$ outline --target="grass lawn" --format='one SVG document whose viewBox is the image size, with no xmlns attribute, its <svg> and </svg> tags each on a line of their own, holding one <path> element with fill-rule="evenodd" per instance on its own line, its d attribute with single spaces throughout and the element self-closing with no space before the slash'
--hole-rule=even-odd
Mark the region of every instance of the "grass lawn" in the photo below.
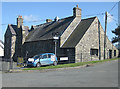
<svg viewBox="0 0 120 89">
<path fill-rule="evenodd" d="M 115 58 L 113 59 L 107 59 L 98 61 L 94 61 L 84 62 L 75 63 L 67 64 L 62 64 L 54 66 L 49 66 L 43 67 L 29 68 L 25 68 L 22 70 L 38 70 L 49 69 L 62 68 L 71 67 L 75 67 L 89 64 L 93 64 L 97 63 L 110 61 L 115 60 L 116 60 L 120 59 L 120 58 Z"/>
</svg>

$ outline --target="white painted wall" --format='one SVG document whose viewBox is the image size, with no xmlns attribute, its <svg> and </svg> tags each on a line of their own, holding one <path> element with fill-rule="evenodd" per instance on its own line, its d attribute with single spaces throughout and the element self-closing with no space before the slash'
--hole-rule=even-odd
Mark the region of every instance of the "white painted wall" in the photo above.
<svg viewBox="0 0 120 89">
<path fill-rule="evenodd" d="M 0 42 L 0 56 L 4 56 L 4 49 L 3 48 L 4 48 L 4 45 Z M 3 46 L 1 47 L 1 46 Z M 3 47 L 3 48 L 2 47 Z"/>
</svg>

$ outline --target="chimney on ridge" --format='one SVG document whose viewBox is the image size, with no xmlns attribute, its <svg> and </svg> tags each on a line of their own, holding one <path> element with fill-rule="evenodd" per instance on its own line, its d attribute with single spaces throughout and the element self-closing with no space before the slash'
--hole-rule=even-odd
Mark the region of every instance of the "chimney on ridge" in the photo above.
<svg viewBox="0 0 120 89">
<path fill-rule="evenodd" d="M 53 21 L 50 19 L 46 19 L 46 23 L 51 22 Z"/>
<path fill-rule="evenodd" d="M 20 26 L 24 25 L 23 24 L 23 20 L 22 16 L 18 16 L 17 21 L 17 27 L 20 28 Z"/>
<path fill-rule="evenodd" d="M 77 6 L 73 8 L 73 16 L 76 17 L 81 17 L 81 8 L 78 7 L 78 4 Z"/>
</svg>

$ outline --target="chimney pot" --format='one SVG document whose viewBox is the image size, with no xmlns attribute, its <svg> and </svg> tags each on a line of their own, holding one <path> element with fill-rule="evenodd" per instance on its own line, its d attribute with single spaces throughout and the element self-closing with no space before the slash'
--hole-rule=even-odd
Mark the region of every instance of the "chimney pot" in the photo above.
<svg viewBox="0 0 120 89">
<path fill-rule="evenodd" d="M 57 15 L 54 20 L 57 21 L 59 20 L 59 17 Z"/>
<path fill-rule="evenodd" d="M 17 19 L 17 27 L 20 28 L 20 26 L 24 25 L 23 24 L 23 20 L 22 16 L 19 15 Z"/>
<path fill-rule="evenodd" d="M 50 19 L 46 19 L 46 23 L 51 22 L 53 21 Z"/>
<path fill-rule="evenodd" d="M 76 7 L 78 8 L 78 4 Z"/>
</svg>

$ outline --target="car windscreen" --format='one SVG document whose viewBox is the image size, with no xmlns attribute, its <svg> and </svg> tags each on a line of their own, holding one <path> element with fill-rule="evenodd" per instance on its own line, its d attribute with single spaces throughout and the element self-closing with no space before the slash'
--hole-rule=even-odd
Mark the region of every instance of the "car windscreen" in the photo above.
<svg viewBox="0 0 120 89">
<path fill-rule="evenodd" d="M 39 56 L 35 56 L 32 58 L 37 59 L 39 58 Z"/>
</svg>

